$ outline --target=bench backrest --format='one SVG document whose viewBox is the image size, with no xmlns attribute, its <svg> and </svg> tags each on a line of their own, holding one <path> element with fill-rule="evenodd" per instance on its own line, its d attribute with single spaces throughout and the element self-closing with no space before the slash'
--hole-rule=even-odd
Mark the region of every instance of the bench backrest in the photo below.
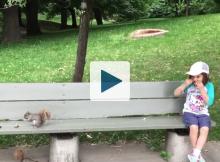
<svg viewBox="0 0 220 162">
<path fill-rule="evenodd" d="M 178 113 L 182 111 L 184 101 L 184 97 L 176 98 L 173 96 L 173 92 L 176 87 L 180 85 L 179 81 L 167 81 L 162 82 L 131 82 L 131 97 L 130 101 L 90 101 L 89 94 L 89 83 L 0 83 L 0 120 L 6 119 L 13 120 L 21 120 L 26 111 L 37 112 L 45 108 L 52 113 L 52 119 L 86 118 L 94 118 L 113 117 L 126 116 L 153 115 L 172 113 Z"/>
</svg>

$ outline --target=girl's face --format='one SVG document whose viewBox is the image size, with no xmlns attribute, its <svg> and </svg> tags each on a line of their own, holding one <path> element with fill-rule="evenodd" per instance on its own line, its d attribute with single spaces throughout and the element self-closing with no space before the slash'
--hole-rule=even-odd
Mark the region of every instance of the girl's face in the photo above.
<svg viewBox="0 0 220 162">
<path fill-rule="evenodd" d="M 191 80 L 192 78 L 193 83 L 198 82 L 202 82 L 203 80 L 203 76 L 204 75 L 200 74 L 195 76 L 190 76 Z"/>
</svg>

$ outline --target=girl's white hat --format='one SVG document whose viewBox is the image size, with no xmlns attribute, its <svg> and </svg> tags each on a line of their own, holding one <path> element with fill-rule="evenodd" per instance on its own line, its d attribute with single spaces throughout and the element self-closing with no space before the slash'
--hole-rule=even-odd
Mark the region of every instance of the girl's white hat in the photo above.
<svg viewBox="0 0 220 162">
<path fill-rule="evenodd" d="M 186 74 L 193 76 L 198 75 L 202 73 L 210 74 L 209 73 L 209 68 L 208 64 L 204 63 L 206 62 L 199 61 L 195 63 L 190 67 L 190 72 L 189 70 Z"/>
</svg>

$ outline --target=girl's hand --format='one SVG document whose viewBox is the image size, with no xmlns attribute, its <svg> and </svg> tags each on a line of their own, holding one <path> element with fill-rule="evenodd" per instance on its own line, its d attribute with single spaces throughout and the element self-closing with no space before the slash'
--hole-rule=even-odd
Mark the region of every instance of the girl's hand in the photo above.
<svg viewBox="0 0 220 162">
<path fill-rule="evenodd" d="M 204 88 L 204 86 L 202 82 L 196 82 L 194 83 L 196 87 L 200 90 L 203 90 Z"/>
<path fill-rule="evenodd" d="M 193 81 L 192 79 L 186 79 L 184 82 L 185 87 L 187 87 L 194 82 Z"/>
<path fill-rule="evenodd" d="M 199 90 L 203 99 L 204 99 L 205 103 L 208 103 L 208 100 L 209 98 L 206 91 L 205 92 L 205 87 L 202 82 L 196 82 L 194 83 L 195 85 Z"/>
</svg>

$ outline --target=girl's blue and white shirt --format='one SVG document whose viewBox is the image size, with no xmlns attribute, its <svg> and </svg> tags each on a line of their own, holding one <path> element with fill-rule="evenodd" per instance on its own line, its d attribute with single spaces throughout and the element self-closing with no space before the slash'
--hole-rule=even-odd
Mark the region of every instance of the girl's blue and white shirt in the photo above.
<svg viewBox="0 0 220 162">
<path fill-rule="evenodd" d="M 186 95 L 186 101 L 184 105 L 183 112 L 187 112 L 199 115 L 204 114 L 209 115 L 208 109 L 212 104 L 213 106 L 214 100 L 214 86 L 212 82 L 208 82 L 205 86 L 205 91 L 207 92 L 208 96 L 208 103 L 206 103 L 201 95 L 200 90 L 192 84 L 187 87 L 184 91 L 184 92 Z"/>
</svg>

